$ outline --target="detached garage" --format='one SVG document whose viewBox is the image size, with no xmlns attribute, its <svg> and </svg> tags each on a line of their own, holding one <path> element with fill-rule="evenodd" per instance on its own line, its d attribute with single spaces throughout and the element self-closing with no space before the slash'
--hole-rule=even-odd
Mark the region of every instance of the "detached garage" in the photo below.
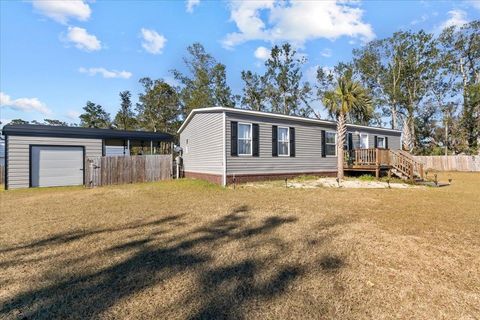
<svg viewBox="0 0 480 320">
<path fill-rule="evenodd" d="M 131 154 L 132 148 L 140 152 L 153 153 L 157 146 L 166 143 L 170 144 L 173 140 L 173 135 L 158 132 L 124 131 L 109 129 L 51 126 L 39 125 L 5 125 L 2 131 L 5 136 L 5 189 L 36 187 L 72 186 L 85 184 L 85 167 L 86 159 L 90 157 L 107 156 L 111 155 L 118 156 Z"/>
</svg>

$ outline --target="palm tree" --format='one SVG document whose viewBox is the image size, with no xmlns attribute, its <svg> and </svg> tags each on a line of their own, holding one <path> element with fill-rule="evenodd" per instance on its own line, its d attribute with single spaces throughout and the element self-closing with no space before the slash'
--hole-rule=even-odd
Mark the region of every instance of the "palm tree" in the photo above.
<svg viewBox="0 0 480 320">
<path fill-rule="evenodd" d="M 358 81 L 354 81 L 349 75 L 344 75 L 338 78 L 336 87 L 334 90 L 325 92 L 323 99 L 323 103 L 330 115 L 336 119 L 337 123 L 337 176 L 340 180 L 344 178 L 343 162 L 344 160 L 344 147 L 346 132 L 347 131 L 346 122 L 347 115 L 357 114 L 358 115 L 368 115 L 372 113 L 372 102 L 366 90 Z"/>
</svg>

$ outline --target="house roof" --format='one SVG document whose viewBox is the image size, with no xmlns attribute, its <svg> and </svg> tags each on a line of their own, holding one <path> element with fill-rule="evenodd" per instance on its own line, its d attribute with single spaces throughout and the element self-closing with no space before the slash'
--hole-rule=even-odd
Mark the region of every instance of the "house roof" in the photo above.
<svg viewBox="0 0 480 320">
<path fill-rule="evenodd" d="M 225 112 L 241 114 L 260 116 L 293 121 L 299 121 L 304 122 L 321 124 L 328 125 L 336 125 L 336 121 L 318 119 L 296 116 L 287 115 L 275 113 L 257 111 L 242 109 L 235 108 L 215 107 L 211 107 L 207 108 L 203 108 L 197 109 L 192 110 L 176 133 L 181 133 L 188 124 L 195 114 L 200 113 L 204 113 Z M 400 130 L 378 127 L 361 125 L 351 124 L 347 124 L 349 128 L 368 129 L 372 129 L 400 134 L 401 132 Z"/>
<path fill-rule="evenodd" d="M 166 141 L 173 141 L 174 137 L 170 134 L 161 132 L 128 131 L 109 129 L 88 128 L 78 127 L 57 126 L 23 124 L 19 125 L 5 125 L 2 130 L 4 135 L 25 136 L 59 137 L 85 138 L 96 139 L 116 139 L 131 140 Z"/>
</svg>

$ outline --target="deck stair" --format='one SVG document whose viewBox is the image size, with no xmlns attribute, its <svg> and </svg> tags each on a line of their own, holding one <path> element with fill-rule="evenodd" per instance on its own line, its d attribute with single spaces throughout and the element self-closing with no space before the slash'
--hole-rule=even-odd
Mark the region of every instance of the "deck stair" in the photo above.
<svg viewBox="0 0 480 320">
<path fill-rule="evenodd" d="M 422 182 L 424 178 L 423 164 L 416 161 L 410 153 L 402 150 L 395 150 L 375 148 L 368 149 L 357 149 L 345 151 L 344 171 L 375 171 L 377 178 L 380 176 L 380 172 L 388 171 L 389 174 L 392 174 L 404 180 L 408 180 L 415 183 L 418 182 Z"/>
<path fill-rule="evenodd" d="M 423 164 L 416 161 L 411 154 L 405 151 L 401 150 L 389 150 L 389 154 L 391 169 L 391 173 L 404 180 L 409 180 L 415 182 L 422 182 L 424 178 Z"/>
</svg>

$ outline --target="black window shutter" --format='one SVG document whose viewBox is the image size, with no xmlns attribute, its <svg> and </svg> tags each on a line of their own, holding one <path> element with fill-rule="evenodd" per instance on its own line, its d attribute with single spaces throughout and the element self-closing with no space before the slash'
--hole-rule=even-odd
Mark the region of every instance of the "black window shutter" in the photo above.
<svg viewBox="0 0 480 320">
<path fill-rule="evenodd" d="M 278 130 L 277 126 L 272 126 L 272 155 L 273 157 L 277 157 L 278 155 Z"/>
<path fill-rule="evenodd" d="M 289 129 L 289 134 L 290 134 L 289 138 L 290 150 L 290 157 L 295 157 L 295 128 L 291 127 Z"/>
<path fill-rule="evenodd" d="M 374 148 L 377 148 L 378 146 L 378 137 L 376 136 L 374 136 Z"/>
<path fill-rule="evenodd" d="M 231 156 L 238 156 L 238 123 L 233 121 L 231 123 L 231 134 L 230 132 L 231 138 Z"/>
<path fill-rule="evenodd" d="M 386 149 L 390 148 L 388 146 L 388 137 L 385 137 L 385 149 Z"/>
<path fill-rule="evenodd" d="M 352 150 L 354 149 L 353 146 L 353 135 L 350 131 L 350 133 L 348 133 L 348 150 Z"/>
<path fill-rule="evenodd" d="M 257 157 L 259 156 L 259 125 L 257 124 L 252 124 L 252 156 Z"/>
<path fill-rule="evenodd" d="M 321 130 L 321 155 L 322 157 L 326 157 L 326 137 L 325 130 Z"/>
</svg>

